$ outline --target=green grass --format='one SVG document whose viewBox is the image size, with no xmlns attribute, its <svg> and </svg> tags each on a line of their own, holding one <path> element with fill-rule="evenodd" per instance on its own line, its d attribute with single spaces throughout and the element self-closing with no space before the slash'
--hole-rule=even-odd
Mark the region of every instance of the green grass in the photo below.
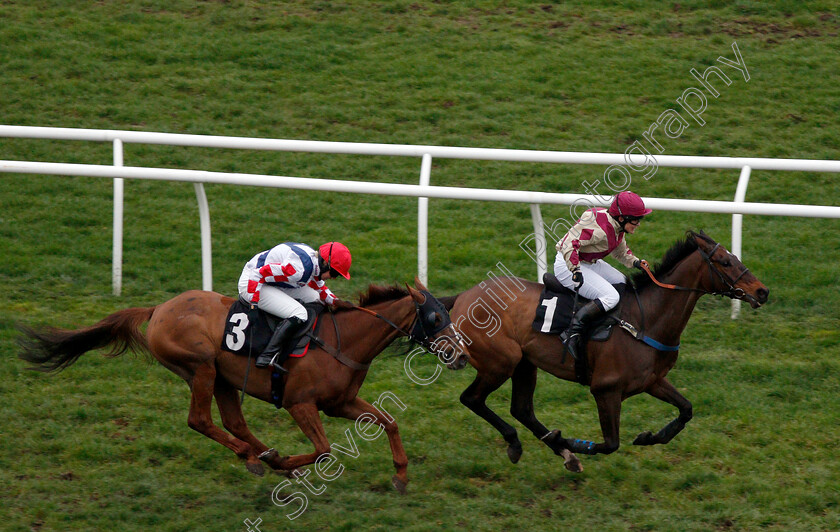
<svg viewBox="0 0 840 532">
<path fill-rule="evenodd" d="M 371 401 L 392 390 L 408 407 L 396 415 L 409 457 L 410 493 L 401 497 L 389 486 L 393 468 L 385 439 L 359 443 L 360 458 L 341 457 L 346 470 L 292 523 L 270 497 L 281 476 L 252 477 L 230 451 L 186 427 L 189 388 L 174 375 L 139 356 L 108 361 L 93 353 L 57 376 L 34 374 L 17 357 L 15 323 L 79 328 L 123 307 L 153 305 L 201 284 L 198 214 L 191 184 L 127 181 L 123 297 L 111 296 L 111 182 L 105 179 L 3 174 L 0 180 L 0 413 L 5 422 L 0 439 L 0 528 L 11 530 L 245 530 L 243 519 L 263 518 L 261 529 L 353 529 L 790 530 L 840 529 L 840 477 L 836 466 L 838 394 L 838 220 L 745 216 L 744 261 L 771 290 L 771 303 L 732 322 L 727 301 L 704 297 L 682 338 L 683 350 L 670 379 L 694 404 L 695 419 L 667 446 L 639 449 L 629 444 L 639 431 L 657 430 L 676 415 L 674 409 L 647 396 L 624 402 L 621 449 L 609 456 L 584 457 L 585 472 L 571 475 L 551 452 L 522 429 L 524 455 L 518 465 L 509 464 L 501 436 L 457 401 L 475 372 L 447 372 L 425 388 L 412 383 L 391 351 L 375 362 L 360 395 Z M 691 68 L 703 71 L 737 43 L 752 78 L 722 66 L 734 82 L 708 103 L 703 128 L 693 123 L 676 139 L 661 138 L 666 154 L 840 159 L 836 63 L 840 14 L 832 2 L 588 2 L 248 2 L 129 1 L 82 4 L 55 0 L 0 4 L 1 124 L 114 129 L 255 137 L 621 153 L 692 85 Z M 232 295 L 243 262 L 279 241 L 344 241 L 354 252 L 353 280 L 330 285 L 348 299 L 368 285 L 410 282 L 416 271 L 416 201 L 412 199 L 209 185 L 215 289 Z M 518 245 L 532 230 L 527 205 L 431 200 L 430 288 L 437 294 L 457 293 L 481 281 L 499 260 L 522 277 L 534 278 L 535 266 Z M 413 159 L 126 145 L 126 165 L 416 184 L 421 161 Z M 431 183 L 439 185 L 583 193 L 581 182 L 602 179 L 603 167 L 435 159 Z M 535 400 L 540 419 L 571 437 L 601 439 L 595 404 L 585 388 L 541 374 Z M 659 211 L 643 224 L 630 243 L 638 255 L 654 262 L 689 228 L 699 228 L 729 246 L 730 216 Z M 836 205 L 840 192 L 834 174 L 756 172 L 751 180 L 747 201 Z M 651 180 L 634 179 L 632 189 L 644 196 L 730 200 L 738 172 L 661 168 Z M 111 164 L 109 144 L 0 138 L 0 159 Z M 244 413 L 256 435 L 285 453 L 310 452 L 311 446 L 284 411 L 248 399 Z M 490 397 L 489 406 L 508 419 L 510 384 Z M 330 442 L 341 442 L 347 421 L 324 419 Z M 567 216 L 567 207 L 545 206 L 546 222 Z"/>
</svg>

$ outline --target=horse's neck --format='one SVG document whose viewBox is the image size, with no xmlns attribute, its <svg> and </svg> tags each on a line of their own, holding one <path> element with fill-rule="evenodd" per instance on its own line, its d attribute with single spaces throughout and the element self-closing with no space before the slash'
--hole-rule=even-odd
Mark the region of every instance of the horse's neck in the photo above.
<svg viewBox="0 0 840 532">
<path fill-rule="evenodd" d="M 360 311 L 349 311 L 343 314 L 349 318 L 342 322 L 341 332 L 342 336 L 341 351 L 347 356 L 353 360 L 363 364 L 369 363 L 377 356 L 402 333 L 383 320 Z M 415 315 L 413 301 L 409 295 L 398 300 L 381 303 L 368 307 L 406 331 L 411 324 Z"/>
<path fill-rule="evenodd" d="M 702 296 L 702 292 L 666 289 L 651 285 L 641 296 L 644 313 L 646 334 L 659 341 L 668 345 L 679 345 L 679 339 L 689 320 L 698 300 Z M 682 261 L 670 272 L 659 279 L 660 282 L 688 288 L 702 289 L 704 280 L 702 264 L 702 260 L 699 254 L 694 252 Z"/>
</svg>

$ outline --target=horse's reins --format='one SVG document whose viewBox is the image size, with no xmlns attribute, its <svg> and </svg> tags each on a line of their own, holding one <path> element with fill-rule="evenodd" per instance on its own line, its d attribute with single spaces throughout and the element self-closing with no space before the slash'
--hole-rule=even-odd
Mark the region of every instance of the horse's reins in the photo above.
<svg viewBox="0 0 840 532">
<path fill-rule="evenodd" d="M 315 335 L 310 336 L 317 344 L 344 365 L 356 370 L 367 370 L 371 364 L 364 364 L 351 360 L 341 353 L 340 346 L 340 332 L 336 320 L 332 319 L 335 329 L 338 347 L 334 348 L 328 345 Z M 349 303 L 346 303 L 348 307 L 355 310 L 359 310 L 379 319 L 403 334 L 410 337 L 410 333 L 389 319 L 375 311 Z"/>
<path fill-rule="evenodd" d="M 387 318 L 377 312 L 367 308 L 354 305 L 351 304 L 351 308 L 362 311 L 383 321 L 389 325 L 393 328 L 401 332 L 407 336 L 410 336 L 410 334 L 402 328 Z"/>
<path fill-rule="evenodd" d="M 733 280 L 729 279 L 714 266 L 711 258 L 720 246 L 717 242 L 709 254 L 698 247 L 698 251 L 709 267 L 710 273 L 714 271 L 727 287 L 728 291 L 711 291 L 665 283 L 663 283 L 656 279 L 646 262 L 641 263 L 641 269 L 646 272 L 654 284 L 665 289 L 681 291 L 698 292 L 703 294 L 722 295 L 738 298 L 748 297 L 743 289 L 733 286 L 750 270 L 746 268 Z M 637 331 L 633 326 L 623 320 L 618 320 L 619 325 L 638 339 L 657 349 L 665 351 L 675 351 L 679 350 L 679 344 L 675 346 L 668 346 L 644 335 L 645 324 L 644 309 L 637 288 L 633 286 L 634 293 L 640 312 L 641 330 Z"/>
<path fill-rule="evenodd" d="M 647 264 L 643 262 L 641 265 L 642 270 L 646 272 L 654 284 L 663 288 L 673 290 L 699 292 L 704 294 L 721 295 L 742 299 L 747 295 L 743 289 L 734 286 L 749 270 L 746 266 L 743 271 L 734 279 L 730 279 L 713 266 L 714 261 L 711 258 L 720 246 L 717 242 L 712 250 L 708 254 L 698 247 L 698 251 L 709 267 L 711 276 L 713 271 L 729 289 L 725 291 L 712 291 L 663 283 L 657 280 Z"/>
<path fill-rule="evenodd" d="M 414 337 L 414 330 L 417 325 L 417 321 L 422 319 L 420 315 L 422 305 L 418 305 L 415 301 L 417 317 L 413 323 L 409 328 L 412 332 L 407 331 L 384 316 L 373 310 L 348 303 L 351 308 L 362 311 L 384 322 L 407 337 L 428 349 L 431 348 L 424 343 L 427 339 L 441 331 L 453 326 L 449 320 L 430 332 L 426 330 L 421 321 L 420 328 L 425 336 L 425 339 L 418 339 Z M 453 327 L 454 338 L 457 342 L 463 345 L 463 341 L 459 333 Z M 453 336 L 448 335 L 444 337 L 453 343 L 457 343 L 452 340 Z M 427 297 L 432 297 L 428 293 Z"/>
</svg>

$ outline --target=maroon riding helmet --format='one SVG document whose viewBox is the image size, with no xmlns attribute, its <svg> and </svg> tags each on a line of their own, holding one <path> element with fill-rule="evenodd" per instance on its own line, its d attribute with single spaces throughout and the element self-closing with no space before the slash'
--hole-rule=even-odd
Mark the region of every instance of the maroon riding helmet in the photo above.
<svg viewBox="0 0 840 532">
<path fill-rule="evenodd" d="M 630 191 L 623 191 L 616 195 L 607 212 L 616 219 L 620 216 L 634 217 L 639 218 L 649 214 L 653 211 L 646 208 L 642 199 L 636 194 Z"/>
</svg>

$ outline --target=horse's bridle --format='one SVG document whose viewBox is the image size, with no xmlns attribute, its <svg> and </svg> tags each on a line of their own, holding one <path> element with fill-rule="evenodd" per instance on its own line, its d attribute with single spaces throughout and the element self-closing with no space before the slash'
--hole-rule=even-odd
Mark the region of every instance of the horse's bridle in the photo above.
<svg viewBox="0 0 840 532">
<path fill-rule="evenodd" d="M 727 286 L 727 290 L 720 292 L 706 292 L 715 295 L 721 295 L 736 299 L 743 299 L 748 296 L 742 288 L 737 288 L 735 285 L 743 276 L 749 272 L 749 269 L 745 266 L 738 276 L 733 279 L 727 277 L 717 268 L 713 265 L 717 262 L 711 258 L 720 246 L 717 242 L 711 251 L 708 255 L 698 246 L 698 251 L 708 265 L 710 270 L 710 277 L 712 272 L 716 273 L 721 281 Z"/>
<path fill-rule="evenodd" d="M 705 294 L 718 295 L 725 296 L 734 299 L 740 299 L 745 300 L 751 297 L 741 288 L 734 286 L 750 270 L 745 267 L 738 276 L 732 279 L 722 273 L 718 268 L 714 266 L 718 261 L 713 260 L 712 257 L 721 245 L 716 242 L 710 253 L 706 253 L 698 244 L 697 250 L 709 267 L 710 277 L 713 282 L 715 273 L 727 288 L 725 291 L 711 291 L 698 288 L 692 288 L 662 283 L 657 280 L 646 264 L 642 264 L 642 269 L 647 273 L 656 285 L 668 289 L 698 292 Z"/>
<path fill-rule="evenodd" d="M 393 328 L 434 354 L 444 357 L 443 361 L 448 364 L 454 361 L 455 357 L 450 360 L 445 351 L 438 346 L 448 344 L 456 345 L 464 345 L 461 335 L 454 328 L 449 314 L 444 305 L 426 290 L 419 290 L 424 296 L 424 303 L 414 301 L 416 317 L 407 331 L 389 319 L 375 311 L 363 307 L 353 306 L 353 308 L 367 313 L 383 321 Z M 451 328 L 451 334 L 434 337 L 447 328 Z"/>
</svg>

